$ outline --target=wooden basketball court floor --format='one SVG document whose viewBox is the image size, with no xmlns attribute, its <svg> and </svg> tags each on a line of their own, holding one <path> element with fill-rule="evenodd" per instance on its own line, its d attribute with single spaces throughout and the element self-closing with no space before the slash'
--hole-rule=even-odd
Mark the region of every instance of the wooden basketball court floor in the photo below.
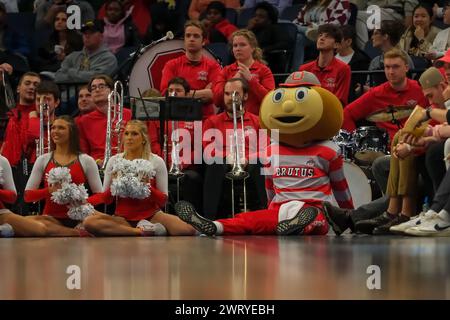
<svg viewBox="0 0 450 320">
<path fill-rule="evenodd" d="M 330 235 L 301 237 L 251 236 L 215 237 L 91 238 L 56 238 L 0 239 L 0 299 L 159 299 L 168 300 L 209 299 L 232 300 L 250 299 L 289 300 L 312 299 L 450 299 L 450 238 L 427 238 L 351 236 L 336 237 Z M 376 275 L 371 266 L 379 266 L 380 289 L 369 289 L 367 283 L 377 284 L 375 278 L 368 278 Z M 74 280 L 71 276 L 78 276 L 80 289 L 68 289 L 67 284 Z"/>
</svg>

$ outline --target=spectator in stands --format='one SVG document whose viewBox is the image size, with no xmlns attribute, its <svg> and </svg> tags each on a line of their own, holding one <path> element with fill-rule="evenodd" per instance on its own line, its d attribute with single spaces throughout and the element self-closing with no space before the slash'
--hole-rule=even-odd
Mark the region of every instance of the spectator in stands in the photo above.
<svg viewBox="0 0 450 320">
<path fill-rule="evenodd" d="M 355 40 L 356 36 L 354 27 L 350 25 L 345 25 L 340 28 L 342 32 L 343 37 L 341 43 L 338 45 L 336 57 L 339 60 L 345 63 L 350 67 L 351 71 L 356 71 L 367 70 L 370 62 L 370 58 L 362 51 L 358 48 L 357 48 Z M 356 89 L 358 84 L 365 83 L 366 75 L 361 74 L 357 75 L 353 74 L 351 76 L 351 80 L 349 96 L 349 103 L 356 99 Z"/>
<path fill-rule="evenodd" d="M 450 47 L 450 26 L 437 34 L 434 40 L 432 45 L 425 57 L 431 60 L 435 60 L 445 55 L 444 54 Z M 445 25 L 450 25 L 450 1 L 446 1 L 443 10 L 443 21 Z"/>
<path fill-rule="evenodd" d="M 206 19 L 202 20 L 207 31 L 208 36 L 207 37 L 209 43 L 218 42 L 228 42 L 233 32 L 237 30 L 238 28 L 226 19 L 226 7 L 222 2 L 218 1 L 213 1 L 209 3 L 206 12 Z"/>
<path fill-rule="evenodd" d="M 165 95 L 169 81 L 175 77 L 182 77 L 188 81 L 191 89 L 187 96 L 201 99 L 204 103 L 203 115 L 205 118 L 215 113 L 212 103 L 213 96 L 212 87 L 212 82 L 219 77 L 221 67 L 217 62 L 203 55 L 202 49 L 206 39 L 206 32 L 201 23 L 197 21 L 187 21 L 184 30 L 184 37 L 185 55 L 178 57 L 167 62 L 163 69 L 160 87 L 160 91 Z"/>
<path fill-rule="evenodd" d="M 18 30 L 13 29 L 8 27 L 7 12 L 4 4 L 0 2 L 0 50 L 22 55 L 26 57 L 30 54 L 30 46 L 24 35 Z"/>
<path fill-rule="evenodd" d="M 295 69 L 299 68 L 304 63 L 305 57 L 305 53 L 309 52 L 315 52 L 315 41 L 310 40 L 306 35 L 307 31 L 311 32 L 310 38 L 315 38 L 316 36 L 318 26 L 324 24 L 346 25 L 350 16 L 350 6 L 348 0 L 326 0 L 324 1 L 314 0 L 312 1 L 308 1 L 304 7 L 299 12 L 297 18 L 292 21 L 297 25 L 298 30 L 294 52 L 293 67 Z"/>
<path fill-rule="evenodd" d="M 95 103 L 95 110 L 81 117 L 77 124 L 79 129 L 81 150 L 95 159 L 98 164 L 102 167 L 105 153 L 106 132 L 108 105 L 108 96 L 114 85 L 112 80 L 109 76 L 103 74 L 93 76 L 88 86 L 92 95 L 93 102 Z M 126 108 L 123 111 L 123 127 L 131 118 L 131 111 Z M 112 137 L 111 145 L 113 149 L 111 153 L 115 154 L 117 150 L 117 137 Z M 113 127 L 115 127 L 116 119 L 113 123 Z"/>
<path fill-rule="evenodd" d="M 39 75 L 35 73 L 29 72 L 23 75 L 20 80 L 17 88 L 18 98 L 18 102 L 15 108 L 10 111 L 9 117 L 9 121 L 7 125 L 4 142 L 0 153 L 7 158 L 12 168 L 15 183 L 18 195 L 18 200 L 13 211 L 19 214 L 26 214 L 29 210 L 28 206 L 25 206 L 23 200 L 23 193 L 32 165 L 32 155 L 36 147 L 34 139 L 28 139 L 27 131 L 29 122 L 29 114 L 36 109 L 35 102 L 36 90 L 41 80 Z"/>
<path fill-rule="evenodd" d="M 263 51 L 263 57 L 267 62 L 273 73 L 285 72 L 285 65 L 288 64 L 287 57 L 281 50 L 286 50 L 292 47 L 286 33 L 277 25 L 278 19 L 278 15 L 277 11 L 273 6 L 266 2 L 256 4 L 254 17 L 249 20 L 248 25 L 248 29 L 254 33 L 258 41 L 259 46 Z"/>
<path fill-rule="evenodd" d="M 413 19 L 413 13 L 414 7 L 418 5 L 419 1 L 417 0 L 370 0 L 366 2 L 362 2 L 358 8 L 357 20 L 356 21 L 357 43 L 358 47 L 363 50 L 365 47 L 369 39 L 368 28 L 368 24 L 374 24 L 370 30 L 381 28 L 377 23 L 388 21 L 397 20 L 403 21 L 405 26 L 408 27 L 412 25 Z M 380 20 L 376 21 L 373 16 L 374 12 L 365 10 L 371 5 L 375 5 L 379 8 Z"/>
<path fill-rule="evenodd" d="M 399 43 L 399 47 L 408 53 L 412 58 L 416 67 L 426 68 L 432 63 L 424 57 L 429 50 L 440 29 L 432 25 L 433 12 L 431 6 L 424 4 L 420 4 L 414 8 L 413 15 L 413 25 L 407 29 L 401 38 Z"/>
<path fill-rule="evenodd" d="M 213 0 L 192 0 L 188 11 L 188 15 L 191 20 L 197 20 L 199 19 L 201 14 L 206 11 L 208 4 Z M 240 7 L 240 0 L 219 0 L 224 3 L 227 8 L 231 8 L 236 9 Z"/>
<path fill-rule="evenodd" d="M 121 0 L 122 4 L 126 13 L 127 14 L 131 14 L 131 18 L 133 22 L 137 29 L 139 37 L 144 40 L 151 26 L 152 19 L 150 14 L 149 5 L 150 0 Z M 98 13 L 98 19 L 101 20 L 106 16 L 106 4 L 107 3 L 103 4 Z"/>
<path fill-rule="evenodd" d="M 139 47 L 140 41 L 137 29 L 131 18 L 131 11 L 126 11 L 121 1 L 117 0 L 108 0 L 105 4 L 105 10 L 106 14 L 102 21 L 104 26 L 103 39 L 104 44 L 109 48 L 111 52 L 115 54 L 123 47 Z"/>
<path fill-rule="evenodd" d="M 92 7 L 88 1 L 74 0 L 47 0 L 39 5 L 36 9 L 36 20 L 35 24 L 37 29 L 44 27 L 52 26 L 55 19 L 55 15 L 62 9 L 62 10 L 66 11 L 68 7 L 72 5 L 78 5 L 81 11 L 81 21 L 83 24 L 88 21 L 95 19 L 95 15 L 94 11 Z"/>
<path fill-rule="evenodd" d="M 277 9 L 278 13 L 281 15 L 285 9 L 291 6 L 293 1 L 291 0 L 270 0 L 266 1 L 262 0 L 245 0 L 243 4 L 243 8 L 251 8 L 256 7 L 259 3 L 263 2 L 267 2 Z"/>
<path fill-rule="evenodd" d="M 243 78 L 249 83 L 248 98 L 246 102 L 246 111 L 254 114 L 259 115 L 260 104 L 265 95 L 271 90 L 275 89 L 275 83 L 273 75 L 271 71 L 264 63 L 262 59 L 262 50 L 258 47 L 258 43 L 255 35 L 251 31 L 243 29 L 235 32 L 232 36 L 232 49 L 236 62 L 225 67 L 215 81 L 213 90 L 214 96 L 214 102 L 216 106 L 224 107 L 224 88 L 226 81 L 232 78 Z"/>
<path fill-rule="evenodd" d="M 55 80 L 58 82 L 87 82 L 96 74 L 104 73 L 110 75 L 117 69 L 117 59 L 103 44 L 103 26 L 100 21 L 96 20 L 94 21 L 89 21 L 82 26 L 83 42 L 84 46 L 82 50 L 73 52 L 64 59 L 59 70 L 55 73 Z"/>
<path fill-rule="evenodd" d="M 404 26 L 402 22 L 398 20 L 388 20 L 386 21 L 382 21 L 379 29 L 374 30 L 372 37 L 372 43 L 373 47 L 381 50 L 382 54 L 376 57 L 371 61 L 369 66 L 369 70 L 384 70 L 384 66 L 383 64 L 384 58 L 384 54 L 390 50 L 395 47 L 398 48 L 405 53 L 408 61 L 408 65 L 410 70 L 414 69 L 414 64 L 412 60 L 406 52 L 398 46 L 399 41 L 404 29 Z M 373 85 L 378 85 L 385 82 L 386 78 L 384 74 L 374 74 L 372 78 Z"/>
<path fill-rule="evenodd" d="M 319 57 L 313 61 L 303 65 L 298 69 L 301 71 L 308 71 L 316 75 L 323 87 L 336 95 L 344 106 L 347 104 L 348 100 L 351 78 L 351 71 L 349 66 L 335 57 L 334 52 L 342 40 L 342 33 L 338 26 L 330 24 L 319 25 L 318 33 L 317 48 L 319 51 Z"/>
<path fill-rule="evenodd" d="M 48 71 L 55 72 L 61 67 L 61 63 L 65 57 L 74 51 L 80 51 L 83 47 L 83 42 L 81 34 L 75 30 L 69 30 L 67 27 L 67 13 L 62 8 L 55 16 L 53 32 L 51 34 L 48 41 L 38 50 L 38 59 L 36 63 L 36 66 L 39 71 Z"/>
</svg>

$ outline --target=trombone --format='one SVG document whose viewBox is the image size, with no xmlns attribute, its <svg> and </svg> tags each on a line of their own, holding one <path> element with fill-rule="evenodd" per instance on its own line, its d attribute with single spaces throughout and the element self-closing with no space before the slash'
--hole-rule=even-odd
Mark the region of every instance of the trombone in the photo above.
<svg viewBox="0 0 450 320">
<path fill-rule="evenodd" d="M 45 97 L 41 96 L 39 107 L 39 139 L 36 139 L 36 157 L 40 156 L 51 151 L 50 132 L 50 112 L 48 104 L 45 101 Z M 47 118 L 47 146 L 45 146 L 45 140 L 44 121 L 45 115 Z"/>
<path fill-rule="evenodd" d="M 115 150 L 115 153 L 119 152 L 121 140 L 120 142 L 121 127 L 123 120 L 123 105 L 124 91 L 122 83 L 120 81 L 116 81 L 114 84 L 113 90 L 109 93 L 108 98 L 107 123 L 106 134 L 105 151 L 104 158 L 102 166 L 102 170 L 105 170 L 107 164 L 112 155 L 113 149 Z M 116 147 L 112 147 L 112 141 L 114 136 L 117 137 L 117 143 Z"/>
<path fill-rule="evenodd" d="M 184 177 L 184 173 L 181 169 L 181 161 L 179 158 L 179 140 L 178 125 L 178 121 L 171 120 L 172 128 L 172 135 L 171 139 L 172 143 L 171 148 L 171 164 L 169 169 L 168 174 L 170 178 L 175 178 L 177 183 L 177 203 L 180 199 L 180 179 Z M 165 136 L 165 141 L 164 145 L 166 157 L 167 159 L 167 133 Z M 169 96 L 172 97 L 176 97 L 176 92 L 172 92 Z"/>
<path fill-rule="evenodd" d="M 232 169 L 224 176 L 231 180 L 232 188 L 231 186 L 232 204 L 232 215 L 234 218 L 235 212 L 234 187 L 234 180 L 243 180 L 244 213 L 247 211 L 246 180 L 250 174 L 242 168 L 242 156 L 241 152 L 245 152 L 244 120 L 244 112 L 243 108 L 242 99 L 237 91 L 233 91 L 232 94 L 233 122 L 233 136 L 234 142 L 232 147 L 233 157 L 233 162 Z M 242 151 L 241 151 L 238 134 L 238 128 L 237 117 L 238 107 L 239 111 L 241 120 L 241 141 Z"/>
</svg>

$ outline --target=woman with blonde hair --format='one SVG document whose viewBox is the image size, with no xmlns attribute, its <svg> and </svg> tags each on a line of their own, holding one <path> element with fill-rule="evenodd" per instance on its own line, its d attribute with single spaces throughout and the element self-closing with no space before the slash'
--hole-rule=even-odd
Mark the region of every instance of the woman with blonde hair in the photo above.
<svg viewBox="0 0 450 320">
<path fill-rule="evenodd" d="M 216 106 L 223 106 L 223 94 L 225 84 L 228 79 L 237 78 L 244 78 L 249 84 L 249 92 L 248 99 L 245 106 L 246 110 L 254 114 L 259 115 L 260 104 L 265 95 L 271 90 L 275 88 L 275 82 L 271 70 L 267 67 L 262 59 L 262 50 L 258 47 L 258 43 L 254 33 L 246 29 L 242 29 L 234 32 L 231 37 L 232 52 L 237 62 L 225 67 L 221 72 L 213 87 L 214 102 Z"/>
<path fill-rule="evenodd" d="M 113 216 L 101 213 L 90 216 L 84 220 L 83 225 L 88 232 L 98 236 L 143 236 L 176 235 L 196 235 L 195 229 L 175 216 L 164 213 L 161 209 L 167 201 L 168 193 L 168 179 L 166 166 L 162 158 L 151 152 L 150 143 L 146 124 L 138 120 L 131 120 L 126 125 L 123 136 L 123 148 L 124 152 L 111 157 L 106 167 L 103 188 L 103 198 L 105 203 L 111 203 L 114 199 L 116 203 L 116 210 Z"/>
</svg>

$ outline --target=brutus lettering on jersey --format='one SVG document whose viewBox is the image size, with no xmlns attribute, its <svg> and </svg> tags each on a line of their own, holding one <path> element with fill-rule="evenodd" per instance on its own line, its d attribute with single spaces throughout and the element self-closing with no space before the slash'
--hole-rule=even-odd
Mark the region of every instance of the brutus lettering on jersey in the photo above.
<svg viewBox="0 0 450 320">
<path fill-rule="evenodd" d="M 313 177 L 314 175 L 314 168 L 310 167 L 280 167 L 276 168 L 276 177 L 303 177 L 301 178 L 309 177 Z"/>
</svg>

